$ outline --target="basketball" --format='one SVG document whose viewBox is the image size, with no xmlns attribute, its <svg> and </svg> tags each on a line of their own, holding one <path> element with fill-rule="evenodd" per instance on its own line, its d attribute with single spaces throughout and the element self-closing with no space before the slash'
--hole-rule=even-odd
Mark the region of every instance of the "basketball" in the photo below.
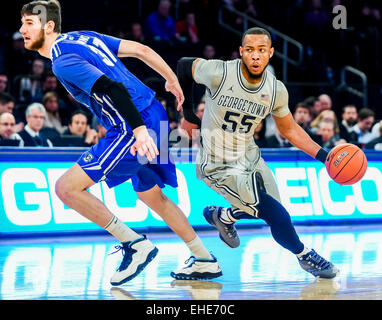
<svg viewBox="0 0 382 320">
<path fill-rule="evenodd" d="M 367 161 L 366 157 L 364 153 L 360 148 L 353 144 L 347 143 L 346 144 L 342 144 L 335 147 L 330 151 L 326 159 L 325 164 L 328 173 L 331 178 L 336 182 L 341 185 L 351 185 L 361 180 L 365 173 L 367 168 Z"/>
</svg>

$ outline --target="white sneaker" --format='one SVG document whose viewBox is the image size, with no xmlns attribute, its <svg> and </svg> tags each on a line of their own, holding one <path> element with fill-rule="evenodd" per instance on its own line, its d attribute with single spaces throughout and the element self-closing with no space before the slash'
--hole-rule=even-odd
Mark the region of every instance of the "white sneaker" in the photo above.
<svg viewBox="0 0 382 320">
<path fill-rule="evenodd" d="M 125 242 L 121 245 L 114 247 L 118 250 L 112 253 L 117 253 L 121 249 L 123 253 L 123 259 L 120 266 L 114 274 L 111 279 L 111 285 L 120 285 L 132 279 L 140 273 L 146 266 L 157 254 L 158 250 L 144 235 L 143 237 L 133 241 Z"/>
<path fill-rule="evenodd" d="M 213 259 L 206 259 L 196 258 L 192 256 L 187 260 L 185 261 L 186 265 L 192 258 L 194 260 L 187 266 L 174 271 L 170 275 L 174 278 L 180 280 L 202 280 L 213 279 L 221 276 L 222 272 L 216 258 L 212 256 Z"/>
</svg>

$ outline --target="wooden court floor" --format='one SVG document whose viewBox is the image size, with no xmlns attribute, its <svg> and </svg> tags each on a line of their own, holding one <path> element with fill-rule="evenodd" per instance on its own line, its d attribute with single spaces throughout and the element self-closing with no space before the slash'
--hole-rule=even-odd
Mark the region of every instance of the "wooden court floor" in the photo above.
<svg viewBox="0 0 382 320">
<path fill-rule="evenodd" d="M 341 272 L 339 276 L 332 280 L 316 279 L 301 269 L 295 256 L 275 243 L 267 227 L 256 229 L 239 229 L 241 244 L 239 248 L 233 249 L 227 247 L 219 239 L 215 231 L 197 232 L 208 249 L 218 258 L 224 275 L 214 281 L 185 281 L 175 280 L 170 277 L 170 272 L 182 264 L 189 256 L 189 251 L 182 241 L 171 233 L 149 233 L 148 236 L 159 249 L 158 255 L 142 273 L 130 282 L 118 287 L 111 286 L 109 280 L 121 260 L 121 251 L 115 254 L 110 254 L 118 243 L 110 236 L 87 236 L 0 240 L 0 300 L 251 300 L 382 300 L 382 229 L 380 224 L 369 226 L 356 226 L 296 227 L 302 241 L 338 266 Z"/>
</svg>

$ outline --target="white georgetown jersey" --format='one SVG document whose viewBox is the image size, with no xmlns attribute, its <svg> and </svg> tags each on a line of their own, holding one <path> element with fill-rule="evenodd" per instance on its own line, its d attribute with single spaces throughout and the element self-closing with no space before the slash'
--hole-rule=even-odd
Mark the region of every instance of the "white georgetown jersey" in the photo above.
<svg viewBox="0 0 382 320">
<path fill-rule="evenodd" d="M 239 160 L 250 150 L 257 154 L 257 161 L 260 157 L 260 152 L 254 141 L 253 135 L 257 125 L 271 113 L 278 117 L 284 117 L 289 113 L 288 102 L 288 93 L 283 83 L 277 80 L 275 76 L 267 70 L 264 73 L 261 83 L 255 86 L 246 81 L 240 70 L 241 60 L 239 59 L 228 61 L 200 59 L 195 66 L 194 77 L 195 81 L 206 86 L 206 102 L 201 129 L 201 142 L 204 154 L 208 154 L 216 162 L 230 162 Z"/>
</svg>

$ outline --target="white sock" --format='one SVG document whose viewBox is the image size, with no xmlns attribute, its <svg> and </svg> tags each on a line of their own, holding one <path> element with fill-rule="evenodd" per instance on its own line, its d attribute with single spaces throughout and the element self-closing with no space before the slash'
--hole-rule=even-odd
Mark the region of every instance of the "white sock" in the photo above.
<svg viewBox="0 0 382 320">
<path fill-rule="evenodd" d="M 208 259 L 212 259 L 212 257 L 205 247 L 204 246 L 202 242 L 198 236 L 197 235 L 194 239 L 189 242 L 186 242 L 186 244 L 192 253 L 195 257 L 196 258 Z"/>
<path fill-rule="evenodd" d="M 121 242 L 123 242 L 132 241 L 142 237 L 142 236 L 138 234 L 127 226 L 119 219 L 115 216 L 113 216 L 111 220 L 109 222 L 104 228 L 106 230 L 119 240 Z"/>
<path fill-rule="evenodd" d="M 298 254 L 295 255 L 300 258 L 304 255 L 311 251 L 311 249 L 307 247 L 304 246 L 304 247 L 303 251 Z"/>
<path fill-rule="evenodd" d="M 219 220 L 224 223 L 227 224 L 232 224 L 236 222 L 237 220 L 231 214 L 231 208 L 222 208 L 222 209 L 219 216 Z"/>
</svg>

